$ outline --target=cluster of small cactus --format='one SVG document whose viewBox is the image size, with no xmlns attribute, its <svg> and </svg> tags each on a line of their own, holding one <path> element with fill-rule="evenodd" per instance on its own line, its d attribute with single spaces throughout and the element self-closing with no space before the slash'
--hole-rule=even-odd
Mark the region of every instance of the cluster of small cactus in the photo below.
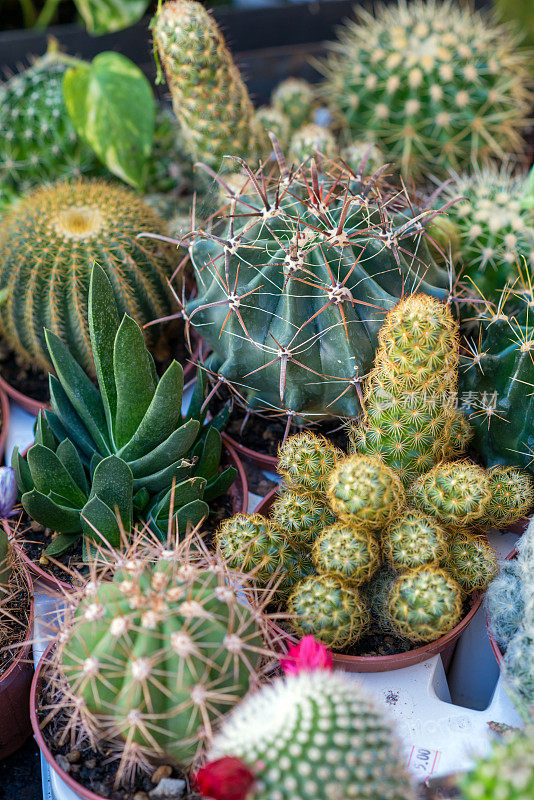
<svg viewBox="0 0 534 800">
<path fill-rule="evenodd" d="M 331 54 L 325 65 L 326 81 L 324 87 L 325 99 L 342 112 L 348 130 L 353 137 L 370 135 L 389 158 L 397 160 L 407 178 L 414 178 L 426 173 L 446 172 L 451 167 L 458 170 L 521 150 L 521 137 L 532 98 L 528 53 L 519 47 L 521 37 L 506 27 L 496 24 L 468 5 L 448 0 L 420 0 L 410 3 L 400 1 L 370 10 L 358 10 L 358 20 L 349 23 L 339 32 L 339 41 L 331 45 Z"/>
<path fill-rule="evenodd" d="M 141 325 L 168 315 L 171 309 L 171 296 L 166 279 L 174 266 L 175 250 L 171 245 L 155 239 L 136 237 L 142 232 L 160 235 L 167 233 L 165 224 L 132 189 L 94 179 L 78 179 L 32 190 L 3 217 L 0 224 L 0 289 L 6 296 L 0 307 L 0 333 L 10 347 L 32 365 L 47 372 L 52 366 L 44 334 L 45 327 L 68 343 L 76 359 L 91 375 L 95 375 L 87 317 L 89 281 L 92 267 L 95 262 L 105 271 L 112 284 L 114 296 L 121 315 L 126 312 Z"/>
<path fill-rule="evenodd" d="M 488 756 L 482 759 L 478 759 L 475 765 L 461 780 L 459 784 L 462 800 L 485 800 L 491 798 L 499 798 L 499 800 L 526 800 L 534 795 L 534 730 L 531 723 L 524 731 L 515 730 L 506 732 L 502 738 L 494 742 Z"/>
</svg>

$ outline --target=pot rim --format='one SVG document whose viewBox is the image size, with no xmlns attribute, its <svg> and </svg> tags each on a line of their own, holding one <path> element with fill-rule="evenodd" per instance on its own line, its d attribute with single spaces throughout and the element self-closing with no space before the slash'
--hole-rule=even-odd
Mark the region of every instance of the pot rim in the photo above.
<svg viewBox="0 0 534 800">
<path fill-rule="evenodd" d="M 8 395 L 4 389 L 2 384 L 3 380 L 0 375 L 0 400 L 1 418 L 0 441 L 0 460 L 3 456 L 9 431 L 10 405 Z"/>
</svg>

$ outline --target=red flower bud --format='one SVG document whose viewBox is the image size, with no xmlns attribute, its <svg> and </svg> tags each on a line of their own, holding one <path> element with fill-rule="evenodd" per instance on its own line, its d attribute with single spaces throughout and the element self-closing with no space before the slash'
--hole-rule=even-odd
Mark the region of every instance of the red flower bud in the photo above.
<svg viewBox="0 0 534 800">
<path fill-rule="evenodd" d="M 315 640 L 311 634 L 301 639 L 299 643 L 291 647 L 285 657 L 280 660 L 282 668 L 285 674 L 296 674 L 303 671 L 313 671 L 319 669 L 331 671 L 333 666 L 333 661 L 331 651 L 323 644 Z"/>
<path fill-rule="evenodd" d="M 249 793 L 255 781 L 255 777 L 252 771 L 238 758 L 226 756 L 203 766 L 197 773 L 194 781 L 197 789 L 203 796 L 212 800 L 244 800 Z"/>
</svg>

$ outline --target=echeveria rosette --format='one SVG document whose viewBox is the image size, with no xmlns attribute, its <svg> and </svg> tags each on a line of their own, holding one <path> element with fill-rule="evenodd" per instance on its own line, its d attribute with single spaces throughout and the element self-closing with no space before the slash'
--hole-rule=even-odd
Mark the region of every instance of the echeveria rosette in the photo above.
<svg viewBox="0 0 534 800">
<path fill-rule="evenodd" d="M 166 532 L 171 504 L 177 529 L 185 530 L 187 523 L 196 524 L 209 513 L 208 502 L 229 488 L 237 473 L 232 466 L 219 475 L 221 439 L 217 426 L 225 421 L 226 410 L 209 426 L 205 426 L 202 408 L 204 389 L 202 378 L 198 379 L 186 419 L 181 414 L 183 368 L 174 360 L 158 381 L 152 357 L 146 347 L 141 329 L 127 314 L 120 321 L 110 282 L 101 268 L 95 265 L 92 272 L 89 294 L 89 328 L 98 386 L 94 385 L 70 352 L 68 346 L 50 331 L 45 334 L 56 375 L 49 378 L 52 410 L 39 417 L 35 442 L 24 459 L 15 448 L 13 459 L 23 506 L 32 519 L 58 532 L 46 552 L 56 556 L 65 551 L 82 532 L 90 539 L 104 538 L 113 546 L 120 546 L 121 527 L 128 534 L 135 517 L 149 522 L 154 529 Z"/>
</svg>

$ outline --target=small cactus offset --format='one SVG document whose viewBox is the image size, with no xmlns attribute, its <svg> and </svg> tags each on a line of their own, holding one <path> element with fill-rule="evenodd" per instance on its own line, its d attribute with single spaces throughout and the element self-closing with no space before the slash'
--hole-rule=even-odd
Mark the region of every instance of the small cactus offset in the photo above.
<svg viewBox="0 0 534 800">
<path fill-rule="evenodd" d="M 314 90 L 310 83 L 302 79 L 291 77 L 281 82 L 274 90 L 271 96 L 271 105 L 289 120 L 291 131 L 294 132 L 301 128 L 305 125 L 311 123 L 314 103 Z"/>
<path fill-rule="evenodd" d="M 491 498 L 485 512 L 485 516 L 478 524 L 488 528 L 493 527 L 502 528 L 512 524 L 528 514 L 534 504 L 534 483 L 532 477 L 527 473 L 514 466 L 506 466 L 498 465 L 488 470 L 490 485 Z"/>
<path fill-rule="evenodd" d="M 436 518 L 441 524 L 452 530 L 464 530 L 484 517 L 491 499 L 491 487 L 490 480 L 486 471 L 473 462 L 466 460 L 439 464 L 427 473 L 418 478 L 410 488 L 408 495 L 414 506 Z"/>
<path fill-rule="evenodd" d="M 482 759 L 478 759 L 474 766 L 459 782 L 461 800 L 489 800 L 494 797 L 503 800 L 527 800 L 534 796 L 534 730 L 530 724 L 525 731 L 511 731 L 506 733 L 503 738 L 493 742 L 490 754 Z"/>
<path fill-rule="evenodd" d="M 288 599 L 287 607 L 291 628 L 301 636 L 312 635 L 329 647 L 339 650 L 355 642 L 365 632 L 370 620 L 369 610 L 365 599 L 358 589 L 332 575 L 312 575 L 295 586 Z"/>
<path fill-rule="evenodd" d="M 259 585 L 272 587 L 278 599 L 284 598 L 297 582 L 314 572 L 313 564 L 309 555 L 297 549 L 284 532 L 273 522 L 257 514 L 245 514 L 241 513 L 223 522 L 216 533 L 217 548 L 230 567 L 250 575 Z"/>
<path fill-rule="evenodd" d="M 349 523 L 339 522 L 325 529 L 315 541 L 312 552 L 312 558 L 318 573 L 336 577 L 354 586 L 358 586 L 368 581 L 380 566 L 381 556 L 378 542 L 369 531 L 361 530 Z"/>
<path fill-rule="evenodd" d="M 405 503 L 405 494 L 399 476 L 380 459 L 372 456 L 353 455 L 339 461 L 329 477 L 327 488 L 327 497 L 333 511 L 343 520 L 349 523 L 355 528 L 366 530 L 378 530 L 393 520 L 399 513 Z"/>
<path fill-rule="evenodd" d="M 208 756 L 208 761 L 226 756 L 238 757 L 253 771 L 256 781 L 250 797 L 256 800 L 317 800 L 321 798 L 351 798 L 357 800 L 415 800 L 415 790 L 405 769 L 399 746 L 386 720 L 350 676 L 340 671 L 331 672 L 325 669 L 304 668 L 296 673 L 277 678 L 270 684 L 245 699 L 222 724 Z"/>
<path fill-rule="evenodd" d="M 430 642 L 444 635 L 458 624 L 462 617 L 463 603 L 463 593 L 459 584 L 443 569 L 431 565 L 405 571 L 393 580 L 388 590 L 385 614 L 390 625 L 397 634 L 412 642 Z"/>
<path fill-rule="evenodd" d="M 254 159 L 266 149 L 267 140 L 256 121 L 253 106 L 244 82 L 221 33 L 213 18 L 200 3 L 193 0 L 168 0 L 157 12 L 152 26 L 154 39 L 170 90 L 175 114 L 182 128 L 184 139 L 192 158 L 204 160 L 214 170 L 234 168 L 233 160 L 223 158 L 230 155 Z"/>
<path fill-rule="evenodd" d="M 281 146 L 285 147 L 289 144 L 290 132 L 290 123 L 288 118 L 279 109 L 267 106 L 261 106 L 255 113 L 255 120 L 258 127 L 264 130 L 266 134 L 271 133 L 275 136 Z"/>
<path fill-rule="evenodd" d="M 68 342 L 74 356 L 85 370 L 95 375 L 87 316 L 89 281 L 93 263 L 98 263 L 108 276 L 120 314 L 127 313 L 141 325 L 169 314 L 172 300 L 166 281 L 175 261 L 174 248 L 150 238 L 136 239 L 140 232 L 165 234 L 166 225 L 132 190 L 101 181 L 80 179 L 33 190 L 5 215 L 0 224 L 0 291 L 6 291 L 6 299 L 0 306 L 0 331 L 7 344 L 27 361 L 46 372 L 52 368 L 44 333 L 45 328 Z"/>
<path fill-rule="evenodd" d="M 299 129 L 292 135 L 289 146 L 289 156 L 294 165 L 298 165 L 314 156 L 323 157 L 327 159 L 333 159 L 336 155 L 337 149 L 334 135 L 326 128 L 316 124 L 312 123 Z"/>
<path fill-rule="evenodd" d="M 319 493 L 325 493 L 327 481 L 338 459 L 343 457 L 343 453 L 323 436 L 314 434 L 307 430 L 289 437 L 279 448 L 277 469 L 287 487 L 292 490 Z"/>
<path fill-rule="evenodd" d="M 448 543 L 447 555 L 443 562 L 446 569 L 462 587 L 466 593 L 470 593 L 474 591 L 486 589 L 497 574 L 499 569 L 497 552 L 489 544 L 485 536 L 475 536 L 465 533 L 456 533 Z"/>
<path fill-rule="evenodd" d="M 327 505 L 326 500 L 315 494 L 303 491 L 293 491 L 285 490 L 275 501 L 271 509 L 271 516 L 273 521 L 297 547 L 311 547 L 314 541 L 323 530 L 336 522 L 336 517 Z"/>
<path fill-rule="evenodd" d="M 384 156 L 378 147 L 374 143 L 363 140 L 353 140 L 341 150 L 340 157 L 354 173 L 358 177 L 367 174 L 372 174 L 378 169 L 384 165 Z"/>
<path fill-rule="evenodd" d="M 468 4 L 459 4 L 451 0 L 417 0 L 411 4 L 399 0 L 390 5 L 382 4 L 375 11 L 359 10 L 357 19 L 340 30 L 339 41 L 331 44 L 331 54 L 325 66 L 324 98 L 342 111 L 350 136 L 371 135 L 380 147 L 399 163 L 405 177 L 412 178 L 427 173 L 445 173 L 452 167 L 456 170 L 521 151 L 523 130 L 531 103 L 532 89 L 528 52 L 520 49 L 521 36 L 489 19 Z"/>
<path fill-rule="evenodd" d="M 408 509 L 383 530 L 381 537 L 381 548 L 385 559 L 392 568 L 398 572 L 428 564 L 438 565 L 443 559 L 447 551 L 447 533 L 432 516 L 416 510 Z"/>
</svg>

